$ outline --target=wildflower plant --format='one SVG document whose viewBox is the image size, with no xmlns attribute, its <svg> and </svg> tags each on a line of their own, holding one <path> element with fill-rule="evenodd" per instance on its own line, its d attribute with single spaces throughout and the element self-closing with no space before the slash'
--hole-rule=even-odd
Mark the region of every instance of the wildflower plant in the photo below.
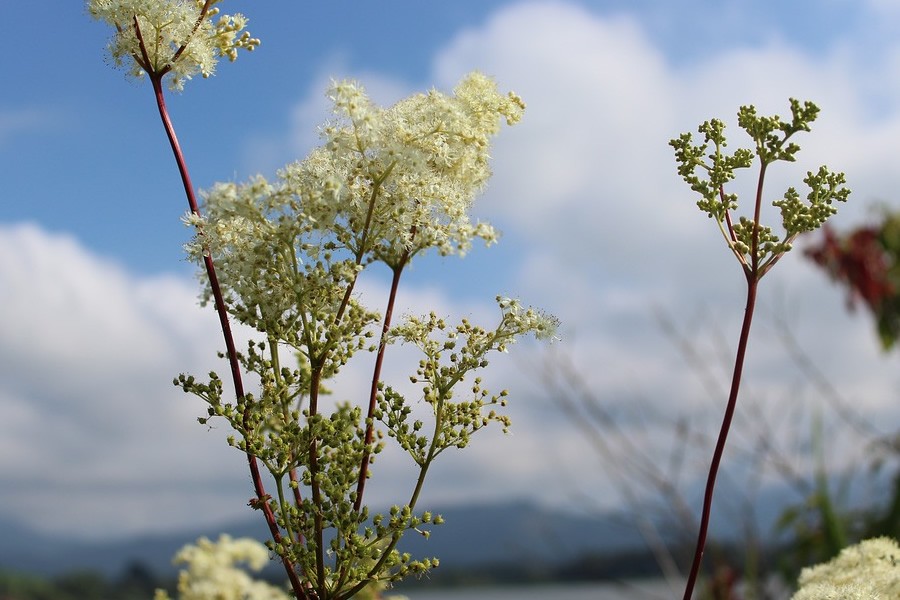
<svg viewBox="0 0 900 600">
<path fill-rule="evenodd" d="M 236 432 L 227 441 L 246 455 L 254 487 L 252 507 L 262 512 L 271 533 L 268 549 L 282 560 L 295 597 L 312 600 L 344 599 L 437 566 L 437 559 L 416 559 L 396 548 L 403 534 L 411 530 L 426 535 L 442 518 L 417 506 L 429 466 L 446 448 L 465 448 L 474 432 L 496 422 L 506 431 L 510 419 L 501 412 L 508 392 L 489 392 L 475 373 L 487 366 L 490 353 L 503 352 L 522 335 L 552 339 L 556 320 L 509 298 L 498 297 L 499 325 L 487 329 L 464 320 L 455 326 L 432 314 L 391 325 L 401 276 L 412 260 L 432 250 L 442 255 L 464 255 L 476 240 L 494 244 L 498 235 L 489 224 L 471 221 L 468 210 L 489 179 L 489 148 L 502 123 L 518 123 L 526 106 L 517 95 L 499 93 L 493 80 L 477 72 L 463 78 L 451 96 L 437 91 L 415 95 L 387 109 L 374 105 L 357 82 L 335 82 L 328 91 L 334 118 L 321 128 L 323 144 L 303 160 L 285 166 L 271 182 L 259 175 L 244 183 L 217 184 L 197 199 L 164 100 L 162 80 L 169 75 L 171 88 L 178 89 L 195 74 L 211 75 L 217 57 L 235 58 L 238 49 L 252 50 L 259 42 L 244 31 L 244 16 L 217 17 L 217 0 L 89 0 L 89 12 L 116 27 L 110 51 L 114 64 L 149 76 L 191 209 L 183 219 L 196 233 L 186 252 L 205 269 L 202 299 L 217 308 L 235 393 L 225 393 L 223 380 L 213 371 L 205 378 L 179 374 L 174 383 L 209 404 L 201 423 L 224 418 Z M 410 455 L 417 472 L 408 494 L 385 514 L 371 514 L 363 498 L 372 463 L 389 438 Z M 397 343 L 415 345 L 424 355 L 409 378 L 432 413 L 429 424 L 412 417 L 413 401 L 380 377 L 387 348 Z M 324 402 L 327 386 L 358 351 L 374 353 L 371 385 L 362 402 Z M 380 262 L 392 273 L 383 315 L 363 304 L 355 287 L 363 271 Z M 233 319 L 259 333 L 241 353 L 235 347 L 230 324 Z M 244 390 L 246 374 L 259 383 L 256 393 Z M 261 470 L 268 472 L 274 494 L 268 492 Z"/>
<path fill-rule="evenodd" d="M 712 459 L 705 491 L 697 544 L 690 573 L 685 587 L 684 600 L 691 598 L 703 557 L 716 478 L 736 407 L 759 281 L 789 251 L 798 235 L 818 229 L 837 210 L 833 203 L 846 201 L 850 191 L 845 185 L 845 176 L 822 166 L 815 171 L 809 171 L 803 181 L 808 190 L 804 197 L 793 187 L 788 188 L 782 197 L 771 202 L 781 213 L 781 234 L 761 222 L 766 176 L 769 166 L 779 162 L 794 162 L 800 148 L 793 140 L 794 134 L 810 131 L 810 124 L 818 117 L 819 109 L 814 103 L 790 99 L 791 119 L 759 115 L 754 106 L 742 106 L 738 112 L 738 125 L 751 137 L 753 148 L 740 148 L 731 153 L 726 152 L 725 123 L 717 119 L 704 122 L 698 129 L 703 141 L 697 145 L 689 132 L 669 141 L 674 150 L 679 174 L 695 193 L 700 195 L 697 206 L 716 222 L 730 250 L 740 263 L 747 282 L 746 304 L 726 410 Z M 740 170 L 750 168 L 758 163 L 755 197 L 748 215 L 737 215 L 738 195 L 726 192 L 726 186 L 735 179 Z"/>
</svg>

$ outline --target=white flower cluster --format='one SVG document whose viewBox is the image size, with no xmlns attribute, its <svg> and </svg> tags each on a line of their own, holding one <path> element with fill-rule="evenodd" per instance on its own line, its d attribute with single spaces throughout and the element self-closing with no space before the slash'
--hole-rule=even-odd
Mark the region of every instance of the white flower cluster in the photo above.
<svg viewBox="0 0 900 600">
<path fill-rule="evenodd" d="M 245 322 L 258 327 L 256 319 L 279 318 L 300 300 L 312 307 L 333 309 L 328 302 L 312 301 L 307 292 L 352 281 L 358 269 L 376 260 L 400 269 L 414 257 L 432 247 L 444 255 L 465 253 L 477 237 L 491 244 L 498 236 L 490 224 L 470 222 L 469 209 L 490 176 L 489 153 L 491 138 L 499 131 L 502 119 L 511 124 L 520 120 L 525 105 L 516 94 L 499 94 L 494 81 L 479 72 L 468 75 L 450 96 L 436 91 L 415 95 L 385 109 L 373 105 L 360 85 L 349 82 L 334 83 L 328 93 L 333 102 L 336 119 L 321 129 L 326 143 L 304 159 L 279 171 L 279 181 L 271 184 L 259 175 L 246 184 L 219 184 L 204 194 L 206 217 L 189 216 L 184 220 L 199 233 L 186 250 L 195 260 L 211 252 L 232 307 L 237 303 L 249 311 Z"/>
<path fill-rule="evenodd" d="M 182 90 L 185 81 L 200 73 L 204 78 L 212 75 L 219 57 L 225 56 L 232 61 L 236 60 L 238 48 L 253 50 L 260 42 L 244 30 L 248 20 L 241 14 L 223 15 L 214 21 L 219 12 L 215 5 L 222 0 L 88 0 L 88 12 L 95 18 L 106 22 L 117 30 L 108 47 L 114 66 L 127 68 L 132 75 L 140 78 L 144 74 L 161 77 L 171 72 L 170 86 L 174 90 Z"/>
<path fill-rule="evenodd" d="M 900 597 L 900 545 L 892 538 L 882 537 L 864 541 L 857 545 L 845 548 L 837 557 L 827 563 L 804 569 L 801 573 L 799 580 L 800 588 L 791 600 L 895 600 Z"/>
<path fill-rule="evenodd" d="M 519 300 L 498 296 L 496 300 L 503 314 L 503 320 L 506 325 L 507 329 L 518 335 L 528 332 L 532 332 L 536 339 L 548 341 L 558 340 L 557 333 L 560 321 L 555 317 L 530 307 L 524 309 Z M 506 352 L 505 344 L 499 350 Z M 514 337 L 510 340 L 515 341 Z"/>
<path fill-rule="evenodd" d="M 476 236 L 493 243 L 497 234 L 486 224 L 470 224 L 467 212 L 491 174 L 488 164 L 491 138 L 499 132 L 501 119 L 512 125 L 523 115 L 524 103 L 516 94 L 499 94 L 493 80 L 476 71 L 461 81 L 451 97 L 436 91 L 412 96 L 385 110 L 373 105 L 360 85 L 346 81 L 335 83 L 328 92 L 337 120 L 322 128 L 327 144 L 304 161 L 288 166 L 282 173 L 287 186 L 312 199 L 303 209 L 326 227 L 337 222 L 339 227 L 370 222 L 372 247 L 353 247 L 352 251 L 367 251 L 391 265 L 407 252 L 412 255 L 433 246 L 443 254 L 465 253 Z M 346 235 L 349 246 L 360 242 Z M 333 193 L 314 193 L 324 188 Z"/>
<path fill-rule="evenodd" d="M 174 557 L 173 563 L 188 565 L 178 576 L 178 599 L 183 600 L 287 600 L 291 597 L 286 592 L 263 581 L 254 580 L 245 570 L 238 567 L 237 563 L 245 563 L 252 571 L 260 571 L 269 561 L 269 552 L 263 544 L 250 538 L 233 539 L 223 533 L 215 543 L 204 537 L 199 539 L 196 544 L 185 545 Z M 157 590 L 154 600 L 170 600 L 163 590 Z"/>
</svg>

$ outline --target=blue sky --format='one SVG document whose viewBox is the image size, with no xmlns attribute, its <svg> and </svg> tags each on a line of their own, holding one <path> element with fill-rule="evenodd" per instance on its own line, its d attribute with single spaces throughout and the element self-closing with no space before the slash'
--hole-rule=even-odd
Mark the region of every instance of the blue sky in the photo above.
<svg viewBox="0 0 900 600">
<path fill-rule="evenodd" d="M 262 46 L 233 64 L 221 63 L 215 78 L 193 81 L 167 101 L 198 188 L 274 170 L 302 156 L 316 143 L 315 127 L 329 116 L 323 92 L 330 78 L 357 78 L 383 104 L 431 86 L 447 90 L 472 68 L 482 70 L 529 103 L 523 123 L 502 133 L 493 152 L 495 178 L 474 211 L 504 232 L 500 245 L 459 260 L 426 259 L 414 267 L 403 295 L 406 308 L 494 319 L 490 300 L 497 294 L 514 295 L 556 314 L 564 325 L 556 351 L 569 355 L 594 393 L 611 407 L 692 415 L 714 430 L 724 398 L 709 398 L 701 379 L 662 332 L 654 315 L 661 308 L 706 352 L 714 377 L 723 378 L 743 306 L 742 277 L 713 224 L 697 211 L 689 191 L 679 182 L 667 140 L 714 116 L 731 122 L 740 103 L 784 114 L 789 96 L 818 101 L 823 111 L 796 165 L 770 174 L 772 199 L 821 162 L 846 172 L 854 194 L 834 222 L 847 227 L 871 217 L 873 204 L 898 205 L 896 156 L 900 138 L 900 10 L 887 0 L 783 2 L 415 1 L 255 2 L 228 0 L 222 10 L 245 13 Z M 42 3 L 16 2 L 7 7 L 0 95 L 0 307 L 0 515 L 61 533 L 97 537 L 183 526 L 201 512 L 207 523 L 243 515 L 248 491 L 240 457 L 223 446 L 224 433 L 196 426 L 203 408 L 170 387 L 174 373 L 210 369 L 219 340 L 213 315 L 196 307 L 193 268 L 182 259 L 184 197 L 147 83 L 130 81 L 104 63 L 107 26 L 89 20 L 80 2 L 61 3 L 49 19 Z M 896 357 L 880 355 L 866 315 L 846 313 L 843 295 L 796 255 L 785 258 L 765 281 L 749 359 L 747 396 L 775 418 L 787 395 L 801 406 L 815 407 L 816 395 L 787 360 L 775 320 L 782 310 L 796 319 L 793 333 L 853 404 L 871 419 L 895 424 Z M 493 500 L 510 495 L 566 507 L 580 493 L 611 507 L 621 501 L 600 463 L 548 396 L 534 366 L 546 358 L 530 343 L 506 363 L 498 360 L 490 376 L 514 393 L 512 437 L 487 432 L 466 452 L 444 457 L 429 488 L 431 502 Z M 390 487 L 404 483 L 410 465 L 388 456 L 374 501 L 391 502 Z M 664 452 L 670 436 L 652 428 L 633 431 L 650 449 Z M 349 397 L 364 383 L 365 364 L 339 389 Z M 708 448 L 697 448 L 696 470 L 683 483 L 700 476 Z M 385 288 L 377 274 L 363 288 L 375 298 Z M 855 458 L 836 445 L 833 462 L 840 467 Z M 404 377 L 401 352 L 387 376 Z"/>
<path fill-rule="evenodd" d="M 0 150 L 7 172 L 9 198 L 22 198 L 5 204 L 2 217 L 8 221 L 36 220 L 52 229 L 73 232 L 90 248 L 114 256 L 147 273 L 170 269 L 179 256 L 178 241 L 183 233 L 170 214 L 179 204 L 160 211 L 162 199 L 173 202 L 179 183 L 175 178 L 145 176 L 164 172 L 170 159 L 166 145 L 160 143 L 148 86 L 122 81 L 122 74 L 100 67 L 107 28 L 88 19 L 80 2 L 67 2 L 50 23 L 35 3 L 15 3 L 7 9 L 17 26 L 4 42 L 11 53 L 24 52 L 22 60 L 6 60 L 0 67 L 4 80 L 11 83 L 4 95 Z M 265 41 L 256 55 L 220 68 L 222 76 L 191 86 L 187 93 L 170 100 L 173 116 L 190 157 L 196 185 L 204 187 L 224 178 L 243 178 L 263 167 L 272 168 L 299 157 L 287 150 L 271 164 L 257 164 L 248 153 L 247 140 L 276 137 L 288 126 L 289 111 L 299 98 L 319 93 L 323 77 L 373 72 L 418 90 L 435 84 L 432 73 L 434 56 L 461 32 L 477 27 L 498 10 L 515 2 L 468 0 L 449 3 L 395 2 L 382 3 L 348 1 L 316 2 L 256 9 L 235 4 L 252 18 L 252 31 Z M 756 3 L 753 10 L 741 9 L 743 2 L 684 2 L 676 9 L 663 2 L 575 2 L 600 17 L 635 19 L 672 66 L 687 65 L 731 46 L 756 47 L 774 40 L 789 41 L 810 52 L 821 52 L 833 38 L 854 33 L 865 22 L 854 2 L 797 2 L 790 15 L 780 14 L 778 3 Z M 796 18 L 799 12 L 809 12 L 809 18 Z M 143 193 L 135 196 L 138 179 Z"/>
</svg>

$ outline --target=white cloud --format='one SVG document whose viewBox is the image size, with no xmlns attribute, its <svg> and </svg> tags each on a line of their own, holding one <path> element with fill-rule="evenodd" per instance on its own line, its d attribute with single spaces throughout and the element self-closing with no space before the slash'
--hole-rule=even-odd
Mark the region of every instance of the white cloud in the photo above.
<svg viewBox="0 0 900 600">
<path fill-rule="evenodd" d="M 822 162 L 846 173 L 854 193 L 848 206 L 842 206 L 835 224 L 857 222 L 872 199 L 890 199 L 899 182 L 893 163 L 899 138 L 900 96 L 883 92 L 874 100 L 869 93 L 872 80 L 888 78 L 881 63 L 875 66 L 848 51 L 840 40 L 825 54 L 811 54 L 788 41 L 775 38 L 755 47 L 736 47 L 697 62 L 676 65 L 661 53 L 635 17 L 600 17 L 583 8 L 560 2 L 514 4 L 496 13 L 485 25 L 461 32 L 435 60 L 435 76 L 444 86 L 475 67 L 497 77 L 501 87 L 519 92 L 529 105 L 522 123 L 500 136 L 495 153 L 495 177 L 483 203 L 494 221 L 533 243 L 520 245 L 519 284 L 532 302 L 553 307 L 576 342 L 573 358 L 600 398 L 614 404 L 633 391 L 647 395 L 655 409 L 709 407 L 698 381 L 653 321 L 653 307 L 662 307 L 683 325 L 693 324 L 689 336 L 699 342 L 714 336 L 726 340 L 703 358 L 730 366 L 743 309 L 743 277 L 714 224 L 696 209 L 691 193 L 677 176 L 669 139 L 714 116 L 728 121 L 733 146 L 747 144 L 733 117 L 741 104 L 754 103 L 762 113 L 787 113 L 789 97 L 814 100 L 823 110 L 811 133 L 797 138 L 803 148 L 797 165 L 779 165 L 768 172 L 768 203 Z M 897 381 L 865 315 L 847 316 L 841 294 L 796 251 L 763 281 L 744 388 L 761 399 L 783 396 L 791 388 L 810 396 L 809 382 L 789 360 L 770 318 L 779 297 L 798 315 L 794 331 L 810 356 L 857 406 L 870 414 L 893 414 L 893 393 Z M 752 174 L 735 189 L 744 193 L 745 208 L 756 183 Z M 892 55 L 900 46 L 892 42 L 887 50 Z"/>
<path fill-rule="evenodd" d="M 191 454 L 198 465 L 190 481 L 215 485 L 240 482 L 217 451 L 204 444 L 200 427 L 184 427 L 202 413 L 200 403 L 186 398 L 170 382 L 181 369 L 208 371 L 218 344 L 215 315 L 197 308 L 192 282 L 166 277 L 142 279 L 127 273 L 121 266 L 91 254 L 73 239 L 25 224 L 0 228 L 0 303 L 7 318 L 0 320 L 0 390 L 7 419 L 0 420 L 0 436 L 7 450 L 0 459 L 4 488 L 0 496 L 5 511 L 47 529 L 104 535 L 104 523 L 113 518 L 116 532 L 148 527 L 154 520 L 147 512 L 159 495 L 170 493 L 174 482 L 185 482 L 174 467 Z M 186 515 L 173 514 L 173 521 L 184 524 Z"/>
<path fill-rule="evenodd" d="M 854 194 L 835 222 L 848 222 L 864 213 L 867 199 L 890 197 L 898 182 L 892 165 L 900 100 L 875 123 L 868 114 L 869 101 L 855 82 L 870 70 L 852 62 L 840 49 L 815 57 L 779 39 L 753 48 L 735 48 L 695 64 L 672 66 L 633 17 L 600 17 L 571 4 L 548 2 L 515 4 L 497 13 L 482 27 L 460 33 L 435 60 L 436 79 L 445 83 L 476 67 L 498 77 L 501 87 L 515 89 L 529 104 L 522 124 L 500 136 L 495 153 L 495 178 L 484 202 L 496 220 L 534 242 L 519 248 L 522 253 L 519 275 L 538 299 L 559 309 L 564 326 L 593 335 L 617 334 L 619 351 L 629 353 L 635 365 L 647 363 L 647 331 L 623 338 L 623 316 L 633 328 L 657 303 L 677 314 L 690 314 L 700 304 L 738 319 L 743 305 L 743 278 L 714 224 L 696 209 L 690 190 L 678 179 L 669 139 L 716 116 L 729 122 L 733 145 L 747 145 L 733 118 L 740 104 L 755 103 L 761 112 L 786 113 L 788 96 L 815 100 L 824 110 L 812 133 L 797 137 L 804 150 L 797 165 L 775 165 L 767 175 L 768 202 L 800 180 L 806 171 L 824 162 L 847 173 Z M 763 288 L 780 285 L 800 301 L 819 304 L 817 295 L 837 296 L 821 274 L 812 272 L 795 251 L 763 283 Z M 833 313 L 818 313 L 842 329 L 835 334 L 846 337 L 859 326 L 849 324 L 841 306 L 832 306 Z M 750 173 L 736 188 L 749 194 L 755 188 L 754 174 Z M 860 341 L 874 354 L 867 330 Z"/>
<path fill-rule="evenodd" d="M 245 506 L 250 493 L 244 458 L 225 444 L 227 425 L 213 421 L 211 431 L 197 424 L 196 417 L 205 414 L 203 403 L 172 386 L 172 377 L 181 371 L 202 375 L 213 367 L 227 380 L 227 368 L 213 357 L 222 344 L 215 313 L 197 306 L 195 282 L 170 276 L 140 277 L 89 251 L 69 236 L 50 233 L 34 225 L 0 226 L 0 304 L 9 318 L 0 319 L 0 400 L 5 418 L 0 419 L 0 508 L 2 514 L 54 533 L 98 537 L 212 524 L 239 517 L 253 518 Z M 456 319 L 464 316 L 488 324 L 499 318 L 493 303 L 467 305 L 450 301 L 441 289 L 407 285 L 399 295 L 395 323 L 406 314 L 426 314 L 430 309 Z M 405 502 L 413 486 L 414 464 L 396 450 L 380 457 L 368 498 L 377 506 Z M 332 387 L 335 399 L 361 402 L 368 394 L 373 355 L 363 353 L 350 363 Z M 385 365 L 384 380 L 402 383 L 414 372 L 418 356 L 413 348 L 392 346 Z M 364 279 L 357 290 L 365 302 L 379 308 L 386 298 L 386 283 L 378 277 Z M 429 497 L 443 499 L 457 484 L 437 481 L 428 490 Z M 238 337 L 246 341 L 247 333 L 236 327 Z"/>
<path fill-rule="evenodd" d="M 655 100 L 665 95 L 667 80 L 663 58 L 644 38 L 636 22 L 629 18 L 597 19 L 582 9 L 562 4 L 526 4 L 498 13 L 482 30 L 463 32 L 436 61 L 436 77 L 445 84 L 457 80 L 461 74 L 476 67 L 496 76 L 502 89 L 515 89 L 529 105 L 522 123 L 498 139 L 496 173 L 487 202 L 513 222 L 526 226 L 536 239 L 551 243 L 561 235 L 570 241 L 590 233 L 609 250 L 625 235 L 640 236 L 643 221 L 651 217 L 628 207 L 635 196 L 655 196 L 660 183 L 672 175 L 656 165 L 667 165 L 667 138 L 647 139 L 647 133 L 666 128 L 671 108 Z M 654 218 L 665 220 L 679 216 L 661 202 Z"/>
</svg>

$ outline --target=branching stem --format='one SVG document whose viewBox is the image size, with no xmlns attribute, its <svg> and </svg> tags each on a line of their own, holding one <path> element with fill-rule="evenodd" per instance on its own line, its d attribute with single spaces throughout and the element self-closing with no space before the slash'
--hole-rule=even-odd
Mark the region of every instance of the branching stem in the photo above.
<svg viewBox="0 0 900 600">
<path fill-rule="evenodd" d="M 205 254 L 204 265 L 210 284 L 226 347 L 226 351 L 232 376 L 236 398 L 240 400 L 245 397 L 240 366 L 224 300 L 211 255 Z M 163 74 L 149 73 L 159 113 L 169 141 L 181 178 L 191 212 L 199 216 L 201 215 L 184 156 L 166 107 L 162 84 Z M 262 510 L 274 542 L 279 547 L 281 540 L 281 534 L 266 491 L 256 457 L 247 449 L 246 455 L 256 497 L 253 503 Z M 282 556 L 282 561 L 297 599 L 309 599 L 291 560 L 287 556 Z M 249 413 L 245 411 L 244 416 L 246 426 Z M 135 25 L 140 40 L 140 31 L 136 21 Z"/>
<path fill-rule="evenodd" d="M 728 401 L 715 448 L 713 454 L 706 484 L 697 542 L 691 568 L 685 588 L 683 600 L 690 600 L 698 577 L 704 553 L 717 475 L 736 408 L 751 325 L 756 301 L 758 285 L 761 277 L 758 251 L 759 241 L 759 227 L 764 183 L 767 163 L 763 161 L 760 168 L 754 214 L 754 226 L 751 243 L 749 264 L 742 261 L 743 270 L 747 281 L 747 293 L 744 316 L 738 344 Z M 727 220 L 728 230 L 732 239 L 736 239 L 730 219 Z"/>
<path fill-rule="evenodd" d="M 400 280 L 403 269 L 409 259 L 409 252 L 407 251 L 398 265 L 393 268 L 392 282 L 382 328 L 371 384 L 369 403 L 366 417 L 365 446 L 361 463 L 354 507 L 354 511 L 358 513 L 361 509 L 370 459 L 370 447 L 374 441 L 374 415 L 377 402 L 378 388 L 387 343 L 386 338 L 391 325 L 393 310 L 395 303 Z"/>
<path fill-rule="evenodd" d="M 703 557 L 708 529 L 711 509 L 716 478 L 727 438 L 736 408 L 744 361 L 755 304 L 757 292 L 758 280 L 748 274 L 748 286 L 745 312 L 738 345 L 731 387 L 728 402 L 713 456 L 707 480 L 696 548 L 691 569 L 686 586 L 683 600 L 690 600 L 692 595 Z"/>
</svg>

